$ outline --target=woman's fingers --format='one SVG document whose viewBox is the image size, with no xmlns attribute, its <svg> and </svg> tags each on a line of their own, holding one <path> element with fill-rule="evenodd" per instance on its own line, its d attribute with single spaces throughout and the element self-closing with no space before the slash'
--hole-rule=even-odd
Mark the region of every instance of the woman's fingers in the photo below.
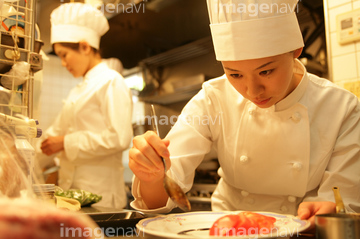
<svg viewBox="0 0 360 239">
<path fill-rule="evenodd" d="M 142 135 L 134 137 L 133 142 L 133 148 L 129 152 L 129 156 L 132 161 L 130 167 L 130 161 L 129 164 L 130 168 L 132 169 L 134 173 L 137 172 L 157 173 L 162 172 L 163 173 L 164 168 L 163 163 L 161 157 L 165 159 L 168 167 L 170 167 L 169 152 L 167 148 L 169 144 L 169 140 L 161 140 L 157 134 L 152 131 L 149 131 Z"/>
</svg>

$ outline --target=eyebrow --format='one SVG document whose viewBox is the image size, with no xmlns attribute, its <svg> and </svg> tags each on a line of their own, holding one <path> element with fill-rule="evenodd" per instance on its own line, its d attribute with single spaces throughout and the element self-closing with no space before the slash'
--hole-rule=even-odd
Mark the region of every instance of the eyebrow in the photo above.
<svg viewBox="0 0 360 239">
<path fill-rule="evenodd" d="M 268 62 L 256 68 L 255 70 L 258 70 L 267 66 L 275 62 L 276 61 L 272 61 Z M 231 71 L 235 71 L 238 72 L 238 70 L 227 67 L 223 67 L 226 69 Z"/>
</svg>

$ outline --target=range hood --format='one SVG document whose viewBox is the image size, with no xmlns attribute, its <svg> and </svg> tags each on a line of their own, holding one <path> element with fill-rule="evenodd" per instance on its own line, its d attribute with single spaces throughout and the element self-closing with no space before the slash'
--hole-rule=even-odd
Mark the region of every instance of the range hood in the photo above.
<svg viewBox="0 0 360 239">
<path fill-rule="evenodd" d="M 140 2 L 137 6 L 140 12 L 130 8 L 127 12 L 120 13 L 109 19 L 110 28 L 109 32 L 102 37 L 101 46 L 103 57 L 115 57 L 119 58 L 127 69 L 135 67 L 142 60 L 195 41 L 210 36 L 209 21 L 207 10 L 206 0 L 152 0 L 145 2 Z"/>
</svg>

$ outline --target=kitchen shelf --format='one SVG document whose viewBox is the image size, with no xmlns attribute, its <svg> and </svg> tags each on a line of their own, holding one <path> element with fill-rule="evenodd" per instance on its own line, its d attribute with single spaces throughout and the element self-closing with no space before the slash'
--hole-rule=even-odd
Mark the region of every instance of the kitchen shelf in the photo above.
<svg viewBox="0 0 360 239">
<path fill-rule="evenodd" d="M 201 88 L 201 84 L 195 88 L 192 89 L 165 94 L 153 96 L 141 97 L 139 99 L 144 102 L 148 103 L 164 105 L 167 105 L 183 101 L 187 101 L 191 99 L 196 93 L 198 93 Z"/>
<path fill-rule="evenodd" d="M 34 40 L 34 52 L 32 52 L 28 49 L 26 49 L 25 45 L 25 41 L 29 40 L 27 36 L 17 36 L 17 43 L 18 49 L 20 56 L 17 60 L 6 57 L 6 52 L 14 51 L 15 47 L 15 44 L 13 39 L 11 33 L 7 32 L 1 32 L 0 39 L 0 73 L 3 74 L 9 71 L 12 67 L 14 63 L 22 61 L 29 63 L 34 73 L 42 69 L 43 64 L 42 57 L 40 54 L 40 50 L 44 43 L 39 40 Z"/>
<path fill-rule="evenodd" d="M 157 70 L 161 71 L 162 68 L 182 62 L 191 59 L 205 55 L 214 52 L 213 43 L 211 37 L 206 37 L 190 43 L 173 49 L 168 51 L 145 59 L 138 63 L 142 70 L 143 74 L 143 78 L 145 82 L 149 82 L 147 75 Z M 182 90 L 178 89 L 171 93 L 156 95 L 145 96 L 139 97 L 140 100 L 149 103 L 164 105 L 167 105 L 183 101 L 188 101 L 201 89 L 202 81 L 201 84 L 187 85 L 189 86 L 182 87 Z M 158 80 L 156 81 L 161 81 L 160 76 Z"/>
<path fill-rule="evenodd" d="M 36 5 L 36 0 L 6 1 L 2 4 L 2 10 L 0 13 L 1 22 L 0 37 L 0 85 L 5 95 L 11 97 L 6 97 L 0 101 L 0 112 L 11 116 L 20 114 L 26 117 L 32 118 L 33 108 L 34 73 L 42 69 L 42 57 L 40 52 L 43 42 L 36 39 L 36 35 L 40 38 L 40 34 L 36 29 L 35 13 Z M 13 66 L 19 62 L 27 62 L 30 66 L 29 73 L 22 72 L 17 69 L 12 72 Z M 22 79 L 21 83 L 17 83 L 16 79 Z M 6 85 L 1 81 L 7 79 Z M 6 78 L 2 77 L 6 74 Z"/>
<path fill-rule="evenodd" d="M 145 59 L 140 61 L 139 65 L 144 68 L 154 68 L 161 67 L 174 64 L 193 58 L 208 54 L 214 51 L 211 37 L 207 37 L 201 39 L 165 52 Z"/>
</svg>

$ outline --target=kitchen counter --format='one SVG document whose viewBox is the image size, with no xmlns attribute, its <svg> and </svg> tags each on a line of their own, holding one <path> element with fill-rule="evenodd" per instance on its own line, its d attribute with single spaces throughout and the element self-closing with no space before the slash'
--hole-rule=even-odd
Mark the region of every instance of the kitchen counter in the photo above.
<svg viewBox="0 0 360 239">
<path fill-rule="evenodd" d="M 107 226 L 114 230 L 107 230 L 111 233 L 107 238 L 130 238 L 151 239 L 163 239 L 165 238 L 145 234 L 144 232 L 140 232 L 136 230 L 136 225 L 137 221 L 141 220 L 141 216 L 145 216 L 134 210 L 108 208 L 95 206 L 89 207 L 83 207 L 80 212 L 87 214 L 92 217 L 94 221 L 98 223 L 100 227 Z M 121 215 L 126 214 L 131 216 L 127 218 L 120 218 L 119 221 L 115 222 L 111 225 L 107 224 L 100 224 L 105 221 L 97 221 L 101 219 L 95 217 L 93 216 L 109 215 L 113 215 L 111 214 L 117 215 Z M 288 237 L 278 237 L 284 239 L 316 239 L 315 235 L 311 234 L 302 234 L 298 236 Z M 146 215 L 146 217 L 154 217 L 158 215 Z M 115 217 L 111 217 L 112 221 Z M 135 215 L 134 219 L 132 217 Z M 117 229 L 113 229 L 114 227 Z M 122 230 L 125 228 L 126 230 Z"/>
</svg>

